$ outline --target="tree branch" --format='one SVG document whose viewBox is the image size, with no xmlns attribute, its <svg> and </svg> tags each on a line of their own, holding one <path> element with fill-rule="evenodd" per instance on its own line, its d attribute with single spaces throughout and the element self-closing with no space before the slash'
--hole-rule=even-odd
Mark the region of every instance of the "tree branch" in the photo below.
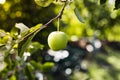
<svg viewBox="0 0 120 80">
<path fill-rule="evenodd" d="M 46 28 L 50 23 L 59 18 L 61 19 L 66 5 L 66 2 L 64 2 L 64 4 L 59 14 L 55 17 L 50 20 L 45 24 L 41 26 L 36 30 L 28 34 L 22 38 L 21 39 L 19 42 L 23 41 L 25 39 L 31 35 L 35 33 L 37 33 L 44 28 Z"/>
</svg>

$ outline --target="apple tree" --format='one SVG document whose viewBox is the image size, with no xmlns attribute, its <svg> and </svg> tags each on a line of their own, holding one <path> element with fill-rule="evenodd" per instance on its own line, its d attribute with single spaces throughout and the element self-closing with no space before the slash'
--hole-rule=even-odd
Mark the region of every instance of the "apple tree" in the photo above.
<svg viewBox="0 0 120 80">
<path fill-rule="evenodd" d="M 96 79 L 103 80 L 107 80 L 105 79 L 114 80 L 112 79 L 119 80 L 119 74 L 120 70 L 118 67 L 112 68 L 108 73 L 107 70 L 109 69 L 104 69 L 100 68 L 103 72 L 98 71 L 98 65 L 96 68 L 96 64 L 97 64 L 103 67 L 112 66 L 109 64 L 114 64 L 114 60 L 119 61 L 115 57 L 109 56 L 113 58 L 112 59 L 106 56 L 104 57 L 100 54 L 96 60 L 95 53 L 107 53 L 105 49 L 107 48 L 109 53 L 110 49 L 105 45 L 101 43 L 112 41 L 120 41 L 120 27 L 119 29 L 120 22 L 120 10 L 119 12 L 120 4 L 120 0 L 28 0 L 30 1 L 24 0 L 6 0 L 6 2 L 0 4 L 1 11 L 0 12 L 0 69 L 0 80 L 77 80 L 80 78 L 84 80 L 90 80 L 88 79 L 98 80 Z M 87 66 L 93 56 L 96 62 L 103 61 L 100 65 L 99 63 L 93 64 L 92 68 L 88 69 Z M 102 78 L 94 74 L 94 71 L 98 72 Z M 112 75 L 112 71 L 116 72 L 116 76 Z M 78 75 L 78 74 L 83 75 L 83 77 Z M 118 43 L 118 47 L 120 47 L 119 45 Z M 108 61 L 104 60 L 107 59 Z M 104 73 L 105 70 L 107 71 Z"/>
</svg>

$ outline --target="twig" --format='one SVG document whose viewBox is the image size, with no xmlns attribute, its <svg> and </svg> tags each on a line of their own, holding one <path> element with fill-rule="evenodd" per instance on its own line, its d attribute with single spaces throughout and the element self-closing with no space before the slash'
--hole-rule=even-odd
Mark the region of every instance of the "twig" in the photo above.
<svg viewBox="0 0 120 80">
<path fill-rule="evenodd" d="M 66 5 L 66 2 L 64 2 L 64 4 L 59 14 L 55 17 L 50 20 L 45 24 L 41 26 L 36 30 L 28 34 L 22 38 L 21 39 L 19 42 L 23 41 L 25 39 L 31 35 L 35 33 L 37 33 L 44 28 L 46 28 L 50 23 L 59 18 L 61 19 Z"/>
</svg>

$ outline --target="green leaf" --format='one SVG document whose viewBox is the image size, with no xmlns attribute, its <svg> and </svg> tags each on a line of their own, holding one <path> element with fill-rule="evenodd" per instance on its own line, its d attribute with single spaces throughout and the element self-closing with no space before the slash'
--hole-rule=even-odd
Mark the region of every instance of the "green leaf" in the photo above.
<svg viewBox="0 0 120 80">
<path fill-rule="evenodd" d="M 28 50 L 31 54 L 37 52 L 35 51 L 42 50 L 44 46 L 45 45 L 43 45 L 38 42 L 33 42 L 29 45 L 31 46 L 33 46 L 28 49 Z"/>
<path fill-rule="evenodd" d="M 38 71 L 42 71 L 42 66 L 38 61 L 38 63 L 34 61 L 30 61 L 31 65 L 33 65 L 35 69 L 40 70 Z"/>
<path fill-rule="evenodd" d="M 10 34 L 8 33 L 10 32 L 6 32 L 2 30 L 0 30 L 0 46 L 6 45 L 10 43 L 12 40 L 12 38 Z"/>
<path fill-rule="evenodd" d="M 10 34 L 14 39 L 18 39 L 19 31 L 19 29 L 15 27 L 13 27 L 10 32 Z"/>
<path fill-rule="evenodd" d="M 27 80 L 35 80 L 34 71 L 34 67 L 29 63 L 28 63 L 25 68 L 25 73 L 27 76 Z"/>
<path fill-rule="evenodd" d="M 47 72 L 51 70 L 55 64 L 52 62 L 45 62 L 42 66 L 44 72 Z"/>
<path fill-rule="evenodd" d="M 12 75 L 9 80 L 17 80 L 15 75 Z"/>
<path fill-rule="evenodd" d="M 29 32 L 32 32 L 38 29 L 42 24 L 38 24 L 34 26 L 29 29 Z"/>
<path fill-rule="evenodd" d="M 100 0 L 100 4 L 105 4 L 106 2 L 106 0 Z"/>
<path fill-rule="evenodd" d="M 80 22 L 84 23 L 84 20 L 79 13 L 78 9 L 76 7 L 74 10 L 76 16 Z"/>
<path fill-rule="evenodd" d="M 35 35 L 36 34 L 32 34 L 32 35 L 27 38 L 26 38 L 18 44 L 18 54 L 21 58 L 23 54 L 29 45 L 31 41 Z"/>
<path fill-rule="evenodd" d="M 21 58 L 26 49 L 27 49 L 32 39 L 33 39 L 34 36 L 37 34 L 37 31 L 36 31 L 42 24 L 41 25 L 39 24 L 39 26 L 38 25 L 34 26 L 34 31 L 33 32 L 30 32 L 31 29 L 29 31 L 30 33 L 29 34 L 31 34 L 30 36 L 26 37 L 24 36 L 21 37 L 25 39 L 23 40 L 18 44 L 18 54 Z M 33 32 L 34 32 L 34 33 Z M 32 34 L 31 33 L 32 33 Z M 25 38 L 24 37 L 25 37 Z"/>
<path fill-rule="evenodd" d="M 54 0 L 34 0 L 37 5 L 42 7 L 46 7 L 50 5 Z"/>
<path fill-rule="evenodd" d="M 115 9 L 114 7 L 115 10 L 120 8 L 120 0 L 115 0 Z"/>
</svg>

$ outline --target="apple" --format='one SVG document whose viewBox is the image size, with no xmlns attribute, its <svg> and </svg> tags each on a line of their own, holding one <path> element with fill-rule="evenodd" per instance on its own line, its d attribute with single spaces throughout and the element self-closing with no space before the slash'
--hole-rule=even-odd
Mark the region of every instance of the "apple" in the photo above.
<svg viewBox="0 0 120 80">
<path fill-rule="evenodd" d="M 48 37 L 48 44 L 50 48 L 51 49 L 55 51 L 57 51 L 65 48 L 67 44 L 68 40 L 67 41 L 67 36 L 64 32 L 58 31 L 53 31 L 55 32 L 51 32 Z"/>
</svg>

